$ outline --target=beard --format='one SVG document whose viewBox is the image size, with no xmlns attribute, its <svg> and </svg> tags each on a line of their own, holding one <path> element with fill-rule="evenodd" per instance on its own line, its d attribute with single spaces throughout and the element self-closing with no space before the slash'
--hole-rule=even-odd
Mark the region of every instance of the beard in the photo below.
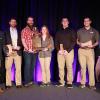
<svg viewBox="0 0 100 100">
<path fill-rule="evenodd" d="M 27 23 L 27 25 L 32 31 L 34 26 L 30 24 Z"/>
</svg>

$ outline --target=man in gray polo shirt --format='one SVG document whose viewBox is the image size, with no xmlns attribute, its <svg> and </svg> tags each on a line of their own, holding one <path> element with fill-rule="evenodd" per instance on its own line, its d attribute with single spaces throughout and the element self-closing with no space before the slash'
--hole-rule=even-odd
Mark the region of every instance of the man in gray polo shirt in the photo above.
<svg viewBox="0 0 100 100">
<path fill-rule="evenodd" d="M 86 67 L 88 68 L 89 78 L 89 86 L 91 89 L 95 89 L 95 85 L 94 70 L 94 62 L 95 64 L 94 55 L 95 57 L 94 50 L 95 46 L 99 45 L 98 44 L 99 38 L 99 32 L 93 28 L 91 26 L 91 22 L 92 22 L 90 18 L 84 18 L 84 27 L 78 30 L 77 35 L 77 43 L 80 47 L 78 51 L 79 62 L 81 66 L 81 86 L 79 87 L 83 88 L 85 87 L 86 79 Z"/>
</svg>

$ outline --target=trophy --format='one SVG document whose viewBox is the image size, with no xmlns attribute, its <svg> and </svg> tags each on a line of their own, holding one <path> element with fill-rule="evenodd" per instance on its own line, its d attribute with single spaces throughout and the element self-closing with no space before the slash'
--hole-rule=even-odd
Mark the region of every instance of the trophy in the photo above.
<svg viewBox="0 0 100 100">
<path fill-rule="evenodd" d="M 82 43 L 82 46 L 87 47 L 90 45 L 92 45 L 92 41 L 90 41 L 92 40 L 88 41 L 84 43 Z"/>
<path fill-rule="evenodd" d="M 42 50 L 41 43 L 41 38 L 40 34 L 36 28 L 34 28 L 34 33 L 32 39 L 32 44 L 34 53 L 35 52 Z"/>
<path fill-rule="evenodd" d="M 12 56 L 16 56 L 17 54 L 17 50 L 13 49 L 11 45 L 6 45 L 6 47 L 5 45 L 3 49 L 5 56 L 9 56 L 7 57 Z"/>
</svg>

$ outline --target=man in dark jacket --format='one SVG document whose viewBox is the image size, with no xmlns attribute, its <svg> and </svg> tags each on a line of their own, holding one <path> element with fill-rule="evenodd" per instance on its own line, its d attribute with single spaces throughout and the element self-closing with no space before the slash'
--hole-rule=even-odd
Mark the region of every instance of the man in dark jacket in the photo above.
<svg viewBox="0 0 100 100">
<path fill-rule="evenodd" d="M 21 76 L 22 78 L 21 73 L 21 62 L 22 64 L 21 55 L 21 45 L 22 47 L 21 42 L 21 37 L 20 33 L 16 27 L 17 25 L 16 19 L 12 18 L 9 22 L 9 24 L 10 26 L 8 31 L 6 32 L 5 33 L 5 43 L 8 49 L 7 53 L 6 54 L 5 60 L 6 74 L 6 88 L 8 89 L 12 87 L 11 76 L 11 71 L 13 60 L 15 64 L 16 71 L 15 74 L 16 72 L 15 76 L 16 86 L 17 88 L 21 88 L 22 82 Z"/>
</svg>

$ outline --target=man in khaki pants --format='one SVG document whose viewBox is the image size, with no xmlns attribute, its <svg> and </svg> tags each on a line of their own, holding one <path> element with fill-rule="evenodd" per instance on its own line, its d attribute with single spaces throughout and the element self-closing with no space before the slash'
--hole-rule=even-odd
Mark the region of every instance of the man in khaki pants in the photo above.
<svg viewBox="0 0 100 100">
<path fill-rule="evenodd" d="M 76 33 L 70 28 L 69 27 L 69 22 L 67 18 L 62 18 L 62 27 L 63 25 L 62 29 L 57 32 L 55 39 L 55 45 L 58 52 L 57 56 L 58 62 L 59 74 L 59 78 L 60 78 L 58 86 L 63 86 L 65 85 L 64 76 L 65 75 L 64 72 L 65 72 L 64 69 L 66 63 L 67 73 L 67 86 L 68 88 L 72 88 L 73 76 L 73 67 L 72 67 L 74 59 L 74 47 L 76 43 Z"/>
<path fill-rule="evenodd" d="M 77 43 L 80 47 L 78 51 L 79 61 L 81 68 L 81 83 L 80 87 L 83 88 L 85 87 L 86 79 L 86 67 L 88 68 L 89 76 L 89 86 L 91 89 L 95 89 L 95 83 L 94 70 L 95 56 L 94 51 L 94 47 L 98 45 L 99 38 L 99 34 L 98 31 L 91 27 L 91 22 L 90 18 L 84 18 L 84 27 L 79 30 L 78 29 L 77 36 Z"/>
<path fill-rule="evenodd" d="M 13 62 L 14 62 L 16 71 L 15 76 L 16 86 L 17 88 L 21 88 L 22 83 L 21 80 L 22 82 L 21 77 L 21 37 L 16 27 L 17 24 L 16 19 L 14 19 L 12 18 L 9 23 L 10 25 L 10 26 L 9 30 L 5 33 L 5 37 L 6 47 L 7 48 L 6 51 L 5 63 L 6 71 L 6 87 L 7 89 L 11 88 L 12 84 L 11 79 L 11 70 Z"/>
</svg>

